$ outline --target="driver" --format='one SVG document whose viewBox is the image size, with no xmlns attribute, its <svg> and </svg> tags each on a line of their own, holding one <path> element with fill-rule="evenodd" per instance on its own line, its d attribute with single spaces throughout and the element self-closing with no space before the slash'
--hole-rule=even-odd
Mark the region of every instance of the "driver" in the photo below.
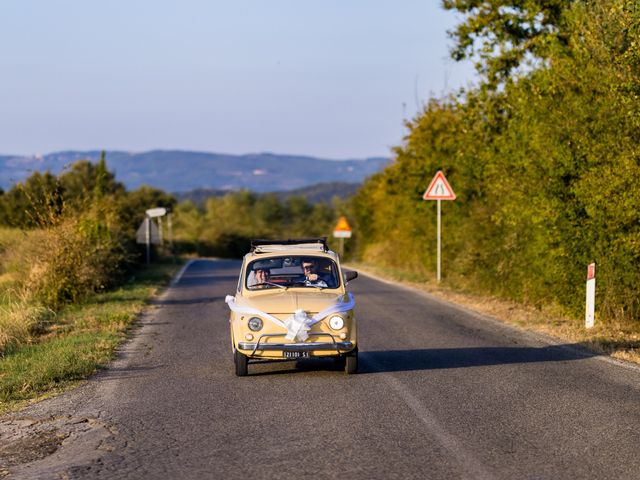
<svg viewBox="0 0 640 480">
<path fill-rule="evenodd" d="M 305 278 L 305 286 L 329 287 L 327 283 L 324 279 L 323 280 L 317 272 L 317 261 L 313 258 L 308 258 L 303 260 L 301 264 Z"/>
</svg>

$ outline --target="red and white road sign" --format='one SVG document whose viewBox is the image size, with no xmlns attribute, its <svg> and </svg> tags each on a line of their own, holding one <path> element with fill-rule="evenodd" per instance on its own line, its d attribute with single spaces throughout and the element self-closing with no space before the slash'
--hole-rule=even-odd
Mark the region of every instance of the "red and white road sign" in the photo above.
<svg viewBox="0 0 640 480">
<path fill-rule="evenodd" d="M 438 171 L 429 185 L 423 196 L 423 200 L 456 200 L 456 195 L 446 179 L 442 171 Z"/>
</svg>

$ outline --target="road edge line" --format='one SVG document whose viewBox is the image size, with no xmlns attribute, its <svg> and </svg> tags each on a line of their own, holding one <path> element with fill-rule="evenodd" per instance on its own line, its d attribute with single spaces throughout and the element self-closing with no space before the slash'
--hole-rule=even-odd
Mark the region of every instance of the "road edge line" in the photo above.
<svg viewBox="0 0 640 480">
<path fill-rule="evenodd" d="M 178 284 L 182 278 L 182 277 L 191 264 L 195 263 L 195 262 L 201 260 L 199 259 L 189 259 L 176 274 L 169 284 L 170 288 Z"/>
</svg>

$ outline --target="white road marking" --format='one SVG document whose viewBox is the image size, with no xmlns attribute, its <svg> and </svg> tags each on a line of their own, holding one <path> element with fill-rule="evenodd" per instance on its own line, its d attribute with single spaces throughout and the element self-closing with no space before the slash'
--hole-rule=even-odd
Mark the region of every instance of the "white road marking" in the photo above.
<svg viewBox="0 0 640 480">
<path fill-rule="evenodd" d="M 171 280 L 170 286 L 173 286 L 179 283 L 183 275 L 189 267 L 190 265 L 196 261 L 201 260 L 199 259 L 191 259 L 184 265 L 176 275 L 172 281 Z"/>
</svg>

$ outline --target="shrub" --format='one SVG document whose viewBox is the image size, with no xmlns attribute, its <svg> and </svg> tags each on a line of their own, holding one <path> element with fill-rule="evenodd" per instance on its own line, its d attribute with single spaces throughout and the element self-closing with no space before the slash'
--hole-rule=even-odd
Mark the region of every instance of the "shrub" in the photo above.
<svg viewBox="0 0 640 480">
<path fill-rule="evenodd" d="M 65 219 L 56 225 L 49 227 L 30 237 L 33 243 L 24 249 L 21 264 L 26 267 L 23 286 L 31 295 L 34 300 L 55 311 L 65 304 L 74 302 L 89 293 L 100 290 L 114 283 L 127 261 L 128 256 L 123 247 L 117 231 L 104 217 L 101 221 L 93 211 L 79 216 Z"/>
<path fill-rule="evenodd" d="M 0 304 L 0 356 L 2 356 L 16 346 L 22 345 L 30 343 L 33 334 L 43 330 L 53 317 L 53 311 L 45 307 L 31 303 L 26 295 L 20 292 L 8 291 L 5 295 Z"/>
</svg>

